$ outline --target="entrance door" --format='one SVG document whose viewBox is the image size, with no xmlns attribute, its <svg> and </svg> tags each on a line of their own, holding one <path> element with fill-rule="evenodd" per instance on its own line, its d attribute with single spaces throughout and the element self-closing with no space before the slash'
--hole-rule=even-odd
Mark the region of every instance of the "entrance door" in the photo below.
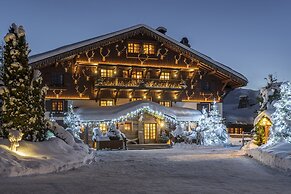
<svg viewBox="0 0 291 194">
<path fill-rule="evenodd" d="M 145 143 L 156 143 L 156 138 L 157 128 L 157 124 L 155 123 L 145 123 L 144 126 L 144 137 Z"/>
</svg>

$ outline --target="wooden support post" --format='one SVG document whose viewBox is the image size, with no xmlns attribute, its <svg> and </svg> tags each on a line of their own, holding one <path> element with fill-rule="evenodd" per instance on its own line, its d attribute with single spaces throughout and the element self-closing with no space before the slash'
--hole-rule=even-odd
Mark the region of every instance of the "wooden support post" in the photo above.
<svg viewBox="0 0 291 194">
<path fill-rule="evenodd" d="M 85 126 L 84 135 L 84 140 L 85 144 L 89 144 L 88 138 L 89 139 L 88 137 L 89 133 L 88 125 Z"/>
</svg>

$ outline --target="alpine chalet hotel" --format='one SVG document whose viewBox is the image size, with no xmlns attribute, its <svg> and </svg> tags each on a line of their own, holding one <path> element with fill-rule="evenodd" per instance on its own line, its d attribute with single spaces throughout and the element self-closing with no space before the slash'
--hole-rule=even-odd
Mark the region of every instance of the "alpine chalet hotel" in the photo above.
<svg viewBox="0 0 291 194">
<path fill-rule="evenodd" d="M 227 93 L 237 87 L 245 86 L 248 81 L 243 75 L 203 54 L 191 48 L 186 37 L 179 42 L 166 35 L 167 29 L 163 27 L 154 29 L 146 25 L 138 25 L 122 30 L 65 46 L 43 53 L 31 56 L 29 61 L 32 66 L 41 71 L 45 84 L 50 88 L 46 97 L 46 108 L 48 115 L 52 116 L 61 124 L 70 104 L 74 107 L 74 112 L 80 116 L 83 125 L 82 129 L 85 142 L 90 143 L 93 128 L 99 126 L 104 134 L 113 122 L 131 140 L 141 144 L 148 143 L 158 143 L 162 133 L 166 134 L 175 129 L 178 123 L 185 129 L 189 129 L 194 126 L 199 117 L 202 107 L 209 108 L 214 99 L 218 102 L 220 110 L 222 110 L 222 100 Z"/>
</svg>

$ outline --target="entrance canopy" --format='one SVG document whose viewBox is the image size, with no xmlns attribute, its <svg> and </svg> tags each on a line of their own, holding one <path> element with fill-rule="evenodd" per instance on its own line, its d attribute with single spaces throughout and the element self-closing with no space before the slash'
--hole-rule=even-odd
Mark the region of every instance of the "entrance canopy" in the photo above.
<svg viewBox="0 0 291 194">
<path fill-rule="evenodd" d="M 200 111 L 192 109 L 179 107 L 168 107 L 162 106 L 154 102 L 146 101 L 133 101 L 135 102 L 130 102 L 122 105 L 109 107 L 80 107 L 75 111 L 80 117 L 81 121 L 86 122 L 115 122 L 124 121 L 128 119 L 132 118 L 143 112 L 151 114 L 155 116 L 161 117 L 175 122 L 181 122 L 198 121 L 201 115 Z"/>
</svg>

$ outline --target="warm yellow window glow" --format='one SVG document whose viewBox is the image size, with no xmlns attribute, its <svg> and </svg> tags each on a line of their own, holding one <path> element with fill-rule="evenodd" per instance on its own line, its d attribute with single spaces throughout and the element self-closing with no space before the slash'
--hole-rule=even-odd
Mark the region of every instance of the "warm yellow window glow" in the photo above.
<svg viewBox="0 0 291 194">
<path fill-rule="evenodd" d="M 143 75 L 143 72 L 141 71 L 133 71 L 132 74 L 132 78 L 135 79 L 142 79 Z"/>
<path fill-rule="evenodd" d="M 151 140 L 156 139 L 156 133 L 157 125 L 154 123 L 145 123 L 144 126 L 144 136 L 145 140 Z"/>
<path fill-rule="evenodd" d="M 128 43 L 128 53 L 140 53 L 140 44 L 136 43 Z"/>
<path fill-rule="evenodd" d="M 111 69 L 102 69 L 100 70 L 101 72 L 101 76 L 102 78 L 107 77 L 112 77 L 114 73 L 115 72 Z"/>
<path fill-rule="evenodd" d="M 160 79 L 163 80 L 170 80 L 170 73 L 168 72 L 162 72 L 160 76 Z"/>
<path fill-rule="evenodd" d="M 160 101 L 159 104 L 166 107 L 171 107 L 171 102 L 169 101 Z"/>
<path fill-rule="evenodd" d="M 124 130 L 127 131 L 131 131 L 132 129 L 132 124 L 130 123 L 125 123 L 124 126 Z"/>
<path fill-rule="evenodd" d="M 135 98 L 131 98 L 131 102 L 132 101 L 144 100 L 142 98 L 136 97 Z"/>
<path fill-rule="evenodd" d="M 102 133 L 105 134 L 107 131 L 107 127 L 106 123 L 101 123 L 99 126 Z"/>
<path fill-rule="evenodd" d="M 123 78 L 128 78 L 129 76 L 129 71 L 127 70 L 123 70 Z"/>
<path fill-rule="evenodd" d="M 143 53 L 146 54 L 155 54 L 155 46 L 152 44 L 143 44 Z"/>
<path fill-rule="evenodd" d="M 100 106 L 113 106 L 113 100 L 101 100 L 100 102 Z"/>
<path fill-rule="evenodd" d="M 52 111 L 62 112 L 64 107 L 63 106 L 63 101 L 52 101 Z"/>
</svg>

